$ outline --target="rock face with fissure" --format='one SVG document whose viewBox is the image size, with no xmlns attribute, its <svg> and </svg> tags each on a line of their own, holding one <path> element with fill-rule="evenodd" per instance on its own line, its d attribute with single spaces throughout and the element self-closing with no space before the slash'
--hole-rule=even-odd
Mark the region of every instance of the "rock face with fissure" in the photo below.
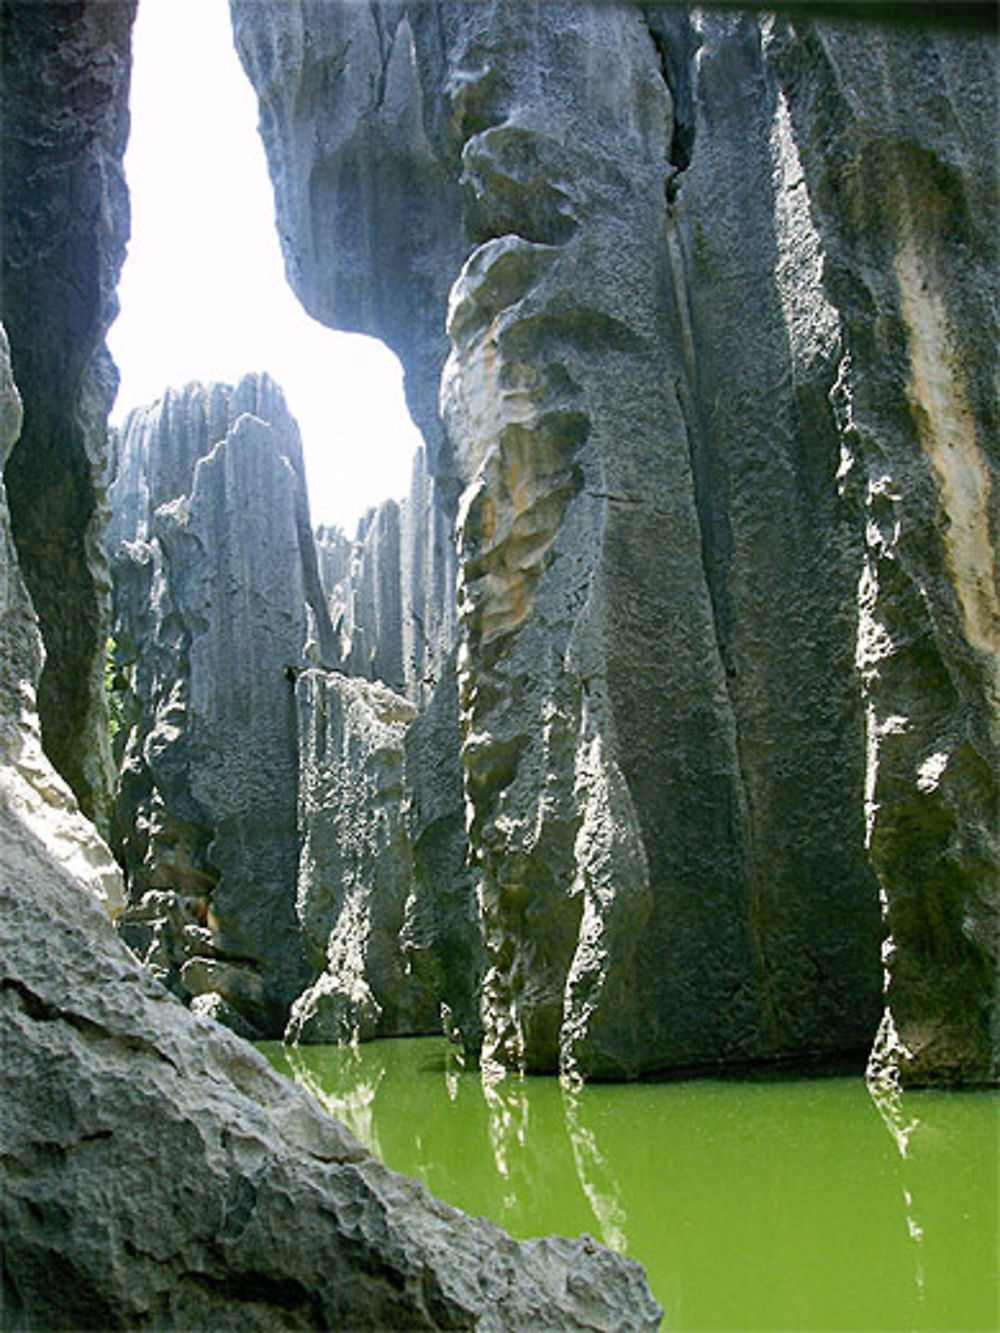
<svg viewBox="0 0 1000 1333">
<path fill-rule="evenodd" d="M 88 0 L 76 5 L 9 0 L 0 16 L 3 106 L 0 146 L 0 190 L 3 212 L 0 314 L 9 336 L 13 369 L 24 405 L 23 431 L 5 469 L 12 530 L 22 571 L 39 619 L 46 655 L 37 693 L 44 748 L 88 815 L 107 825 L 111 776 L 101 675 L 107 630 L 108 573 L 103 544 L 106 419 L 118 378 L 102 339 L 117 310 L 115 288 L 128 233 L 128 204 L 121 163 L 126 138 L 131 26 L 136 0 Z"/>
<path fill-rule="evenodd" d="M 298 756 L 294 677 L 310 658 L 319 659 L 332 642 L 310 528 L 299 436 L 279 391 L 267 377 L 249 376 L 235 387 L 194 385 L 130 416 L 119 445 L 116 480 L 111 488 L 116 670 L 126 683 L 125 719 L 135 719 L 124 742 L 114 831 L 130 881 L 129 939 L 179 993 L 199 997 L 197 1005 L 269 1035 L 281 1035 L 291 1002 L 306 982 L 295 903 L 298 856 L 297 809 Z"/>
<path fill-rule="evenodd" d="M 329 323 L 381 335 L 400 353 L 442 515 L 457 493 L 460 729 L 470 847 L 488 959 L 480 997 L 485 1053 L 506 1064 L 608 1077 L 713 1062 L 862 1053 L 879 1023 L 881 977 L 879 896 L 888 912 L 890 995 L 910 1079 L 994 1078 L 995 844 L 996 696 L 989 665 L 995 644 L 995 457 L 991 456 L 989 256 L 995 174 L 989 130 L 997 54 L 991 42 L 939 33 L 858 33 L 653 6 L 290 3 L 277 9 L 231 0 L 238 49 L 258 95 L 289 278 L 309 310 Z"/>
<path fill-rule="evenodd" d="M 887 1005 L 876 1053 L 910 1083 L 996 1081 L 1000 1076 L 1000 1009 L 997 1002 L 1000 863 L 997 775 L 1000 770 L 1000 611 L 997 572 L 1000 478 L 996 385 L 998 335 L 997 44 L 959 35 L 868 43 L 860 33 L 824 27 L 797 41 L 778 31 L 771 56 L 788 97 L 789 117 L 826 262 L 826 282 L 841 316 L 844 353 L 836 398 L 844 452 L 841 471 L 863 523 L 865 546 L 859 583 L 857 659 L 864 693 L 867 733 L 866 832 L 886 914 Z"/>
</svg>

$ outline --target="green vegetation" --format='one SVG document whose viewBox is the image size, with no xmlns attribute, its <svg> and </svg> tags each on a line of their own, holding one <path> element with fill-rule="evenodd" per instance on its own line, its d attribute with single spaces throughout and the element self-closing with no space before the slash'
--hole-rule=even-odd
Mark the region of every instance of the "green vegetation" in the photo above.
<svg viewBox="0 0 1000 1333">
<path fill-rule="evenodd" d="M 117 753 L 116 742 L 125 725 L 125 700 L 128 688 L 124 673 L 115 667 L 116 642 L 112 636 L 107 639 L 104 669 L 104 689 L 108 707 L 109 733 L 113 751 Z"/>
</svg>

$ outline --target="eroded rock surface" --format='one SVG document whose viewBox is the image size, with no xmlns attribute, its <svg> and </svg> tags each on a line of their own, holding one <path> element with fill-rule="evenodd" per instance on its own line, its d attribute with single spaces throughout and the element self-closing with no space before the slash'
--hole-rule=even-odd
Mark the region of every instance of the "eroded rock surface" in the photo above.
<svg viewBox="0 0 1000 1333">
<path fill-rule="evenodd" d="M 455 1026 L 473 1045 L 476 981 L 482 963 L 473 892 L 465 864 L 466 848 L 456 725 L 449 725 L 442 688 L 436 703 L 421 716 L 414 705 L 382 684 L 313 668 L 300 675 L 295 691 L 299 720 L 299 827 L 302 832 L 297 907 L 307 961 L 318 977 L 294 1004 L 285 1038 L 295 1042 L 347 1041 L 381 1036 L 438 1032 Z"/>
<path fill-rule="evenodd" d="M 414 459 L 410 491 L 401 504 L 391 499 L 366 514 L 360 521 L 353 541 L 337 529 L 317 529 L 317 551 L 321 579 L 334 631 L 337 664 L 348 674 L 383 683 L 420 705 L 430 702 L 456 644 L 456 559 L 449 518 L 442 507 L 440 491 L 427 476 L 425 449 L 419 449 Z"/>
<path fill-rule="evenodd" d="M 117 880 L 106 848 L 41 750 L 35 695 L 45 649 L 10 530 L 5 487 L 0 483 L 0 1000 L 3 1009 L 0 1112 L 4 1325 L 10 1329 L 144 1327 L 194 1329 L 305 1327 L 653 1328 L 660 1314 L 638 1267 L 583 1239 L 517 1243 L 486 1223 L 470 1221 L 375 1162 L 306 1096 L 273 1073 L 252 1049 L 215 1023 L 189 1014 L 126 950 L 109 922 Z M 50 197 L 30 171 L 16 180 L 18 210 L 64 209 L 68 234 L 96 224 L 96 246 L 51 250 L 28 284 L 49 345 L 34 349 L 62 369 L 53 375 L 54 404 L 78 404 L 81 366 L 97 345 L 62 327 L 60 316 L 93 318 L 93 292 L 110 293 L 121 253 L 100 243 L 123 232 L 124 194 L 100 195 L 110 164 L 89 136 L 93 107 L 123 129 L 130 5 L 7 4 L 3 10 L 4 58 L 17 60 L 23 87 L 36 85 L 24 106 L 5 89 L 5 131 L 49 151 L 57 188 Z M 203 462 L 189 500 L 166 505 L 176 547 L 211 523 L 220 475 L 253 511 L 262 486 L 301 530 L 294 465 L 275 448 L 272 428 L 243 414 Z M 32 442 L 45 459 L 45 484 L 96 507 L 95 459 L 82 469 L 78 433 Z M 81 624 L 101 631 L 66 668 L 65 682 L 92 702 L 105 625 L 90 587 L 82 592 Z M 6 462 L 20 423 L 21 408 L 0 329 L 0 464 Z M 95 812 L 101 752 L 90 728 L 74 726 L 77 765 L 88 780 Z M 80 537 L 72 505 L 50 513 L 52 545 Z M 94 436 L 104 438 L 102 387 L 85 372 Z M 5 132 L 5 226 L 15 213 Z M 52 138 L 32 143 L 40 107 Z M 220 544 L 215 558 L 232 560 L 233 550 Z"/>
<path fill-rule="evenodd" d="M 462 757 L 471 850 L 488 959 L 480 1006 L 487 1056 L 526 1067 L 606 1076 L 711 1062 L 859 1053 L 870 1043 L 881 1005 L 879 890 L 888 904 L 895 1007 L 912 1009 L 908 1039 L 927 1049 L 912 1076 L 993 1078 L 995 834 L 995 693 L 991 678 L 995 466 L 986 383 L 995 367 L 989 259 L 996 163 L 987 126 L 995 88 L 996 46 L 939 32 L 862 33 L 649 6 L 406 4 L 261 6 L 231 0 L 238 48 L 258 94 L 289 277 L 308 309 L 329 323 L 379 334 L 401 354 L 442 517 L 456 516 Z M 900 603 L 898 641 L 934 639 L 937 674 L 865 662 L 875 562 L 872 508 L 899 489 L 882 457 L 895 449 L 899 476 L 916 477 L 913 562 L 882 560 L 881 582 L 907 567 L 913 616 Z M 905 735 L 906 797 L 890 797 L 889 735 Z M 427 410 L 440 384 L 440 422 Z"/>
<path fill-rule="evenodd" d="M 116 668 L 132 681 L 125 707 L 137 717 L 124 745 L 115 830 L 130 882 L 129 938 L 180 994 L 221 997 L 255 1031 L 280 1036 L 292 1000 L 307 981 L 294 906 L 298 862 L 295 674 L 333 642 L 316 566 L 297 428 L 272 381 L 251 375 L 234 388 L 192 386 L 130 416 L 122 440 L 113 490 Z"/>
<path fill-rule="evenodd" d="M 101 910 L 5 803 L 0 808 L 0 954 L 2 958 L 3 1076 L 16 1095 L 4 1095 L 0 1112 L 0 1150 L 3 1166 L 4 1319 L 6 1328 L 111 1328 L 247 1329 L 308 1328 L 653 1329 L 660 1314 L 638 1266 L 589 1241 L 551 1238 L 517 1243 L 487 1222 L 470 1220 L 377 1163 L 305 1093 L 272 1071 L 253 1049 L 214 1022 L 190 1014 L 126 952 Z"/>
<path fill-rule="evenodd" d="M 5 468 L 12 531 L 24 579 L 38 616 L 47 655 L 37 691 L 43 746 L 87 814 L 108 828 L 111 775 L 102 675 L 108 620 L 108 574 L 104 546 L 107 417 L 118 379 L 102 339 L 117 309 L 115 288 L 128 234 L 128 202 L 122 173 L 130 66 L 130 34 L 136 0 L 88 0 L 78 5 L 12 0 L 3 6 L 0 35 L 3 83 L 0 169 L 3 215 L 0 315 L 8 331 L 14 373 L 25 408 L 21 437 Z"/>
<path fill-rule="evenodd" d="M 975 1082 L 1000 1078 L 1000 1008 L 997 995 L 1000 868 L 997 775 L 1000 770 L 1000 612 L 997 576 L 1000 468 L 996 386 L 998 336 L 997 43 L 954 34 L 868 43 L 860 33 L 824 26 L 795 40 L 779 29 L 771 56 L 787 91 L 789 113 L 827 267 L 826 285 L 841 315 L 844 355 L 836 396 L 844 450 L 842 473 L 863 521 L 865 549 L 858 589 L 858 659 L 867 716 L 866 829 L 886 913 L 887 1008 L 876 1055 L 895 1064 L 904 1082 Z"/>
</svg>

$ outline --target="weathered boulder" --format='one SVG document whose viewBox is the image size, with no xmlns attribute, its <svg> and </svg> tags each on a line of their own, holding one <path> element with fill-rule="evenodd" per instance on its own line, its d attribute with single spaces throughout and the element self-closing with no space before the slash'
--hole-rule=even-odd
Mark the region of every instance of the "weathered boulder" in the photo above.
<svg viewBox="0 0 1000 1333">
<path fill-rule="evenodd" d="M 12 532 L 24 579 L 38 615 L 46 656 L 37 694 L 43 746 L 86 812 L 106 827 L 109 812 L 111 771 L 102 675 L 108 620 L 108 574 L 103 542 L 107 417 L 118 379 L 102 339 L 117 310 L 115 288 L 128 234 L 128 201 L 122 172 L 130 65 L 130 33 L 136 0 L 84 0 L 79 5 L 8 0 L 0 16 L 3 115 L 0 127 L 0 191 L 3 201 L 0 316 L 8 331 L 13 369 L 25 408 L 21 435 L 5 469 Z"/>
<path fill-rule="evenodd" d="M 298 859 L 295 673 L 332 643 L 310 526 L 298 432 L 277 387 L 265 377 L 249 376 L 234 388 L 191 386 L 131 415 L 124 431 L 111 498 L 117 670 L 131 678 L 131 713 L 137 718 L 124 746 L 114 831 L 131 883 L 127 938 L 181 995 L 218 995 L 258 1032 L 281 1035 L 291 1001 L 307 981 L 294 906 Z"/>
<path fill-rule="evenodd" d="M 485 1221 L 470 1220 L 375 1161 L 303 1091 L 272 1071 L 253 1049 L 213 1021 L 190 1014 L 127 952 L 100 908 L 5 801 L 0 801 L 0 941 L 4 1095 L 0 1104 L 4 1321 L 6 1329 L 127 1328 L 232 1329 L 318 1328 L 653 1329 L 660 1315 L 638 1266 L 587 1239 L 516 1242 Z"/>
<path fill-rule="evenodd" d="M 970 329 L 992 329 L 987 242 L 994 204 L 962 202 L 974 159 L 988 163 L 997 49 L 987 42 L 919 32 L 854 34 L 653 5 L 382 3 L 334 7 L 302 0 L 275 8 L 231 0 L 238 49 L 258 94 L 289 280 L 317 317 L 384 337 L 401 356 L 443 519 L 456 518 L 462 755 L 471 847 L 488 959 L 481 1000 L 486 1053 L 508 1064 L 609 1076 L 710 1062 L 821 1056 L 866 1049 L 880 1013 L 879 887 L 888 900 L 897 979 L 906 972 L 914 1009 L 937 1006 L 924 1074 L 993 1078 L 995 1059 L 977 1037 L 966 1059 L 945 1053 L 995 1012 L 988 898 L 997 873 L 989 826 L 996 700 L 989 678 L 993 532 L 986 517 L 994 465 L 982 443 L 923 501 L 911 591 L 937 587 L 935 610 L 901 612 L 901 640 L 944 634 L 961 686 L 917 669 L 927 715 L 951 720 L 904 759 L 909 793 L 893 815 L 882 801 L 866 846 L 865 801 L 873 811 L 873 753 L 887 744 L 871 671 L 863 701 L 854 665 L 859 621 L 863 671 L 872 563 L 858 593 L 868 521 L 856 482 L 860 402 L 870 402 L 872 460 L 899 434 L 881 389 L 941 440 L 975 420 L 978 440 L 989 439 L 990 409 L 982 386 L 943 400 L 929 368 L 940 351 L 953 366 L 967 350 L 984 385 L 996 361 Z M 962 239 L 942 262 L 954 292 L 980 293 L 960 327 L 936 297 L 920 316 L 912 273 L 934 270 L 948 235 Z M 877 162 L 927 164 L 932 207 L 919 228 L 905 190 L 881 191 Z M 934 390 L 925 404 L 905 384 L 914 360 Z M 900 460 L 926 457 L 912 428 L 899 437 Z M 426 408 L 439 381 L 443 433 Z M 925 958 L 941 959 L 917 1000 Z M 920 542 L 935 522 L 952 539 Z"/>
</svg>

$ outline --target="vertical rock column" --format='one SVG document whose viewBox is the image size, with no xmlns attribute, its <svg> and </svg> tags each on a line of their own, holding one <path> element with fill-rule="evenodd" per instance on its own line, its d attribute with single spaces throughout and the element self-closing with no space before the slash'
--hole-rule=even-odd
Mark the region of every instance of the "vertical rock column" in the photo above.
<svg viewBox="0 0 1000 1333">
<path fill-rule="evenodd" d="M 120 451 L 118 475 L 113 488 L 117 643 L 120 669 L 131 675 L 135 721 L 124 747 L 115 826 L 130 880 L 129 936 L 174 988 L 235 1025 L 280 1036 L 292 1001 L 306 983 L 295 901 L 299 843 L 297 823 L 298 756 L 294 677 L 308 659 L 320 660 L 333 642 L 316 563 L 297 429 L 274 383 L 251 375 L 234 387 L 193 385 L 130 419 Z"/>
<path fill-rule="evenodd" d="M 779 26 L 770 53 L 785 91 L 820 234 L 827 252 L 825 284 L 845 323 L 845 352 L 838 391 L 846 484 L 855 498 L 867 545 L 858 588 L 858 659 L 867 710 L 867 837 L 888 927 L 886 1012 L 874 1056 L 909 1083 L 995 1081 L 1000 1075 L 997 914 L 1000 909 L 998 826 L 1000 612 L 996 593 L 1000 471 L 996 391 L 997 353 L 997 47 L 993 40 L 946 35 L 881 36 L 824 26 L 797 33 Z"/>
<path fill-rule="evenodd" d="M 674 168 L 666 221 L 679 333 L 672 358 L 689 440 L 701 550 L 735 741 L 739 877 L 778 1053 L 840 1051 L 859 1059 L 879 1022 L 881 979 L 879 898 L 864 839 L 864 716 L 854 663 L 857 617 L 855 589 L 862 548 L 853 505 L 841 492 L 839 428 L 832 400 L 843 353 L 840 317 L 822 286 L 823 257 L 786 101 L 764 54 L 758 16 L 704 13 L 690 16 L 674 9 L 654 14 L 653 32 L 681 106 L 670 151 Z"/>
<path fill-rule="evenodd" d="M 3 117 L 1 162 L 4 224 L 0 314 L 8 330 L 14 374 L 24 402 L 23 430 L 5 469 L 13 536 L 27 587 L 38 615 L 46 657 L 37 693 L 44 748 L 88 815 L 107 825 L 111 778 L 102 674 L 108 623 L 108 575 L 103 543 L 106 421 L 116 386 L 116 373 L 102 340 L 116 310 L 115 286 L 128 232 L 128 204 L 121 164 L 126 139 L 131 26 L 136 0 L 94 0 L 75 5 L 13 1 L 2 12 Z"/>
<path fill-rule="evenodd" d="M 879 1013 L 877 874 L 893 935 L 893 1013 L 907 1013 L 913 1077 L 975 1077 L 991 1068 L 995 787 L 993 412 L 982 330 L 992 331 L 990 122 L 996 50 L 985 42 L 792 28 L 729 14 L 700 18 L 651 6 L 395 4 L 262 7 L 233 0 L 237 44 L 258 92 L 289 276 L 306 305 L 326 321 L 384 336 L 402 356 L 444 520 L 457 491 L 460 716 L 469 828 L 488 954 L 482 1008 L 487 1054 L 507 1064 L 611 1076 L 718 1062 L 862 1054 Z M 440 389 L 444 435 L 427 406 L 444 357 L 438 327 L 446 305 L 450 350 Z M 866 692 L 869 846 L 865 848 L 865 726 L 851 654 L 858 639 Z M 859 603 L 862 526 L 870 549 Z"/>
<path fill-rule="evenodd" d="M 454 61 L 478 96 L 462 156 L 475 248 L 452 291 L 448 326 L 454 349 L 442 384 L 445 419 L 467 487 L 458 510 L 463 754 L 489 961 L 482 1000 L 486 1055 L 508 1064 L 616 1076 L 733 1052 L 743 1038 L 727 995 L 754 966 L 735 861 L 735 756 L 701 555 L 687 435 L 668 367 L 672 353 L 665 301 L 668 264 L 664 189 L 670 173 L 671 102 L 650 36 L 636 11 L 564 4 L 526 27 L 516 6 L 497 5 Z M 755 1016 L 760 998 L 747 985 L 748 1006 Z M 499 68 L 505 76 L 493 85 L 482 71 Z"/>
</svg>

